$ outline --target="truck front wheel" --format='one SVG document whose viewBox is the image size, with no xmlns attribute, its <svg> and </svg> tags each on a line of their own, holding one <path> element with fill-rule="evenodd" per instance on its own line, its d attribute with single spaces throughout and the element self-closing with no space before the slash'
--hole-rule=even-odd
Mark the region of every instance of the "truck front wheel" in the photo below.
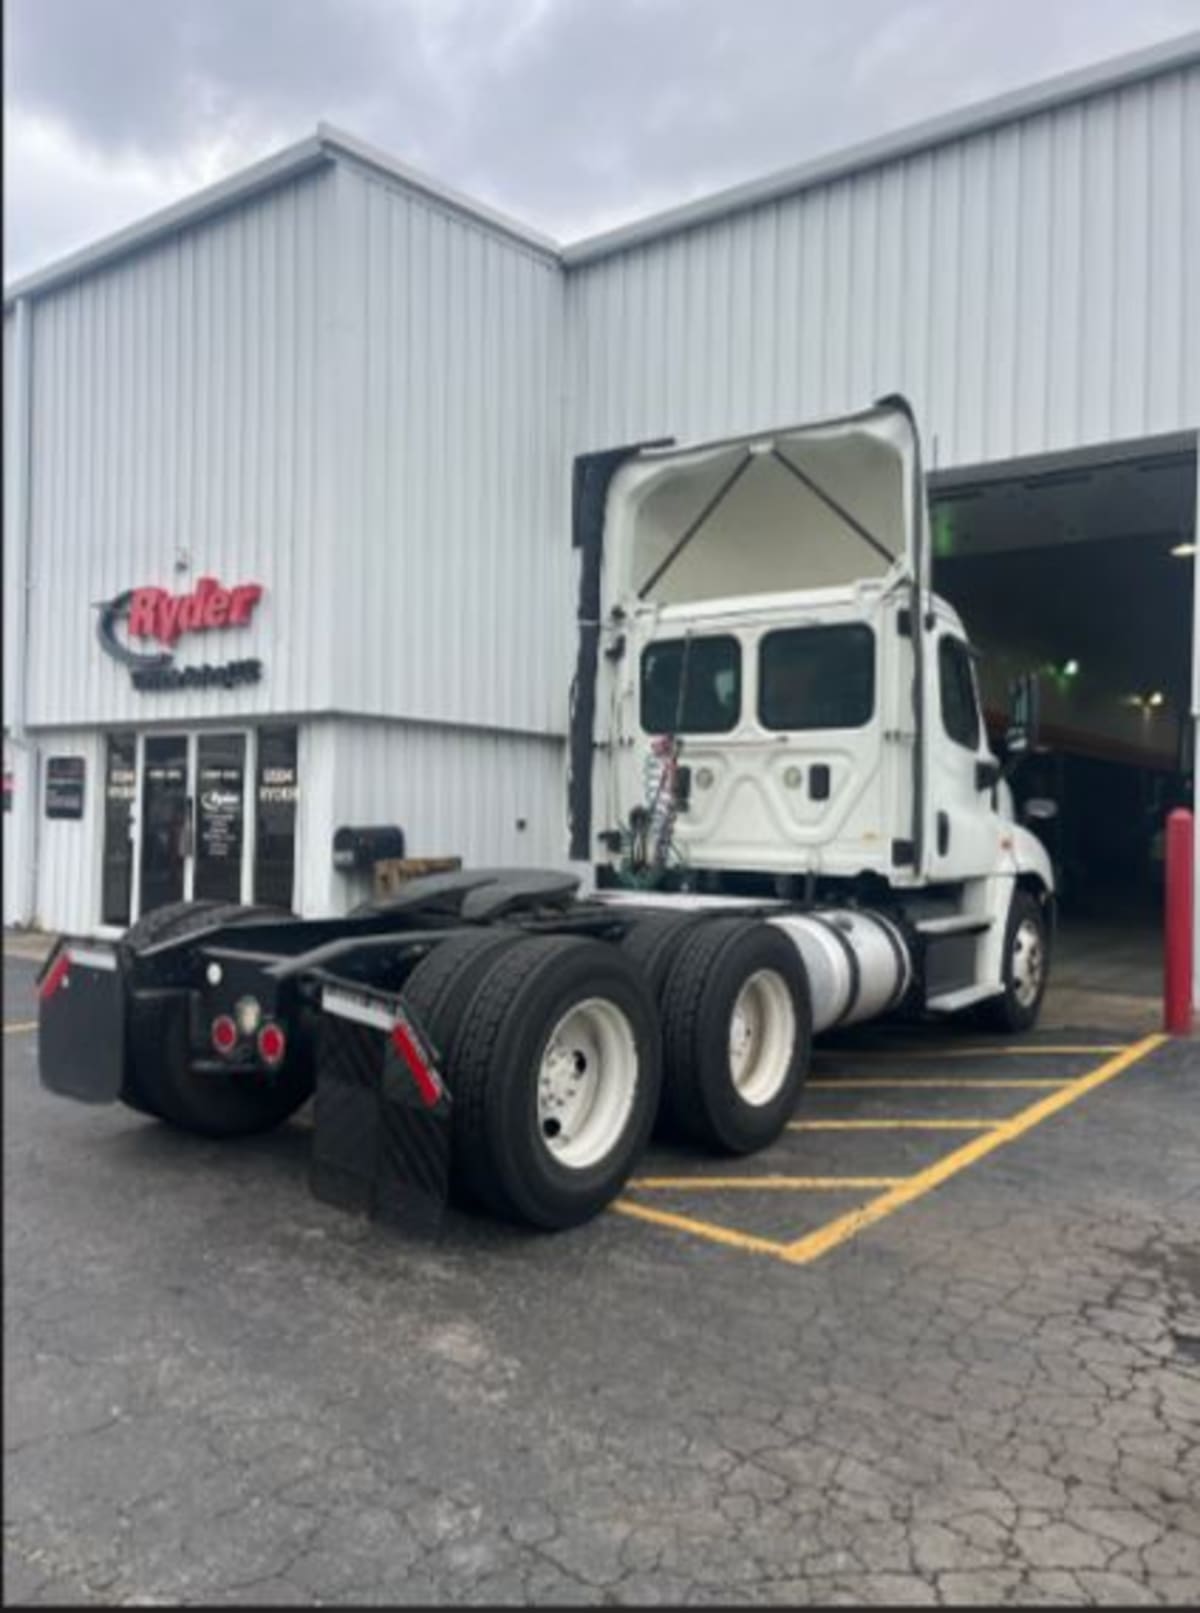
<svg viewBox="0 0 1200 1613">
<path fill-rule="evenodd" d="M 1044 908 L 1030 892 L 1017 888 L 1013 894 L 1005 933 L 1002 994 L 980 1006 L 979 1018 L 987 1027 L 1004 1034 L 1017 1034 L 1031 1029 L 1038 1019 L 1047 982 L 1049 957 L 1049 935 Z"/>
</svg>

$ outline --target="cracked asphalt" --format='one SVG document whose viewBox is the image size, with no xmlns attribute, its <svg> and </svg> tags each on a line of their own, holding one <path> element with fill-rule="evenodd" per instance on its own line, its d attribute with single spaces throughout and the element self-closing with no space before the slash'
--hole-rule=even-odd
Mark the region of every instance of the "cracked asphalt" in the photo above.
<svg viewBox="0 0 1200 1613">
<path fill-rule="evenodd" d="M 5 1035 L 5 1603 L 100 1603 L 1148 1603 L 1194 1605 L 1200 1598 L 1200 1050 L 1173 1044 L 811 1266 L 793 1267 L 612 1214 L 575 1233 L 546 1239 L 455 1216 L 437 1244 L 411 1242 L 313 1200 L 307 1189 L 308 1134 L 300 1124 L 242 1144 L 205 1144 L 118 1109 L 89 1109 L 53 1098 L 37 1086 L 32 1035 Z M 33 965 L 5 960 L 5 1021 L 33 1018 Z"/>
</svg>

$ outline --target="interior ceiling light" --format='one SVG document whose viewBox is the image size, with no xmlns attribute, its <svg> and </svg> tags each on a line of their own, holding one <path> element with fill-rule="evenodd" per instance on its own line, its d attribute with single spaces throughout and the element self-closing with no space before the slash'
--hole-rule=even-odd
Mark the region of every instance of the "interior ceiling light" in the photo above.
<svg viewBox="0 0 1200 1613">
<path fill-rule="evenodd" d="M 1175 545 L 1169 551 L 1170 555 L 1174 557 L 1193 557 L 1197 554 L 1198 548 L 1197 543 L 1185 541 Z"/>
<path fill-rule="evenodd" d="M 1061 672 L 1064 677 L 1073 678 L 1077 676 L 1080 670 L 1080 662 L 1074 657 L 1068 659 L 1061 664 Z"/>
<path fill-rule="evenodd" d="M 1159 708 L 1163 706 L 1165 702 L 1165 698 L 1164 693 L 1160 690 L 1150 692 L 1146 697 L 1146 705 L 1151 708 Z"/>
</svg>

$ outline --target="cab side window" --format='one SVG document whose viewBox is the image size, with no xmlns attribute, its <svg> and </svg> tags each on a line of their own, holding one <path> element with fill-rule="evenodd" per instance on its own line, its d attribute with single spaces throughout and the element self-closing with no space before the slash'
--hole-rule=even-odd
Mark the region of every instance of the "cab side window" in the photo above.
<svg viewBox="0 0 1200 1613">
<path fill-rule="evenodd" d="M 939 642 L 938 656 L 941 710 L 945 731 L 953 741 L 972 751 L 978 749 L 981 727 L 970 653 L 963 641 L 950 637 L 942 637 Z"/>
</svg>

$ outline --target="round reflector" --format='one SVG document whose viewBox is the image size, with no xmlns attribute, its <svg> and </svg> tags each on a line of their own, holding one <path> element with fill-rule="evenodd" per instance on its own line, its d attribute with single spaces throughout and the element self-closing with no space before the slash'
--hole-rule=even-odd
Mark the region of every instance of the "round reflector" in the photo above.
<svg viewBox="0 0 1200 1613">
<path fill-rule="evenodd" d="M 275 1066 L 282 1062 L 286 1051 L 286 1039 L 283 1031 L 277 1024 L 267 1023 L 258 1031 L 257 1046 L 260 1058 L 268 1065 Z"/>
<path fill-rule="evenodd" d="M 212 1044 L 218 1053 L 229 1054 L 236 1046 L 238 1039 L 238 1031 L 235 1021 L 228 1015 L 219 1015 L 213 1020 L 210 1031 Z"/>
</svg>

